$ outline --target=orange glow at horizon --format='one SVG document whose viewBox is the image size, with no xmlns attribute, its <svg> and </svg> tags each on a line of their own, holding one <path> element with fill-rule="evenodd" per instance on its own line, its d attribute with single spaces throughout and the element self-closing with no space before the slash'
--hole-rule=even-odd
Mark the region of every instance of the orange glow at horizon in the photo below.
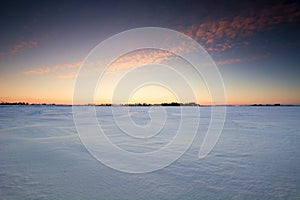
<svg viewBox="0 0 300 200">
<path fill-rule="evenodd" d="M 240 105 L 263 104 L 273 104 L 277 103 L 282 104 L 294 104 L 298 105 L 300 97 L 295 94 L 294 96 L 287 98 L 283 98 L 278 95 L 273 97 L 271 96 L 267 97 L 263 95 L 255 96 L 251 96 L 251 94 L 245 95 L 241 92 L 241 95 L 235 94 L 231 94 L 228 91 L 227 95 L 227 99 L 226 104 L 229 105 Z M 60 95 L 60 96 L 56 95 L 55 97 L 50 95 L 42 97 L 38 95 L 32 95 L 31 97 L 25 96 L 14 96 L 16 95 L 8 96 L 0 96 L 0 102 L 26 102 L 30 104 L 34 104 L 35 103 L 40 104 L 44 103 L 49 104 L 63 104 L 72 105 L 72 92 L 68 92 L 69 94 Z M 144 90 L 144 92 L 142 90 L 137 92 L 129 99 L 129 103 L 148 103 L 152 104 L 156 103 L 173 102 L 177 102 L 177 99 L 173 95 L 173 94 L 167 91 L 161 90 L 155 91 L 152 95 L 155 94 L 164 95 L 160 100 L 150 99 L 152 98 L 146 99 L 147 95 L 143 96 L 142 94 L 148 90 Z M 211 105 L 211 101 L 206 99 L 200 98 L 200 102 L 194 102 L 202 105 Z M 111 100 L 103 98 L 98 98 L 96 104 L 106 103 L 112 103 Z M 64 91 L 63 93 L 68 91 Z M 146 93 L 150 95 L 152 94 Z"/>
<path fill-rule="evenodd" d="M 80 66 L 81 62 L 74 62 L 70 64 L 57 65 L 50 67 L 32 69 L 8 76 L 1 74 L 0 79 L 4 84 L 0 85 L 0 102 L 19 102 L 55 104 L 72 104 L 73 92 L 73 88 L 76 72 Z M 252 83 L 246 83 L 245 80 L 234 80 L 234 75 L 227 84 L 225 81 L 225 86 L 227 98 L 226 104 L 231 105 L 266 104 L 273 104 L 277 103 L 284 104 L 300 104 L 300 93 L 294 92 L 281 85 L 273 86 L 267 86 L 263 82 L 261 85 Z M 113 63 L 107 71 L 108 77 L 106 83 L 110 82 L 109 77 L 118 78 L 118 72 L 124 70 L 129 70 L 139 65 L 158 63 L 165 61 L 169 61 L 174 58 L 173 55 L 165 51 L 158 50 L 154 51 L 145 50 L 130 53 L 122 56 Z M 158 103 L 178 101 L 173 94 L 166 90 L 154 86 L 150 86 L 135 92 L 128 103 Z M 113 92 L 114 86 L 110 84 L 103 90 L 100 95 L 96 97 L 96 103 L 112 103 L 111 96 Z M 198 104 L 206 105 L 210 105 L 212 101 L 206 88 L 198 85 L 197 94 Z M 194 82 L 194 86 L 200 83 Z M 95 71 L 88 73 L 96 73 L 96 68 Z M 186 101 L 181 103 L 187 103 L 190 101 Z"/>
<path fill-rule="evenodd" d="M 162 87 L 154 85 L 149 85 L 141 88 L 134 92 L 134 94 L 129 98 L 128 103 L 134 104 L 135 103 L 152 103 L 150 104 L 169 102 L 178 102 L 178 97 L 177 97 L 170 91 Z"/>
</svg>

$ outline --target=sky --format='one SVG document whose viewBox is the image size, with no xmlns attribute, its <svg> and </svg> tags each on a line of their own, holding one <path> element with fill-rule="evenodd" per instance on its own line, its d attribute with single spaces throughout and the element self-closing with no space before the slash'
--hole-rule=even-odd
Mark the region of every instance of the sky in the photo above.
<svg viewBox="0 0 300 200">
<path fill-rule="evenodd" d="M 2 1 L 0 9 L 0 102 L 15 102 L 72 104 L 74 85 L 78 71 L 89 54 L 99 43 L 121 32 L 136 28 L 147 27 L 159 27 L 171 29 L 187 35 L 199 43 L 211 57 L 218 68 L 224 83 L 227 104 L 256 104 L 263 103 L 300 104 L 300 58 L 299 54 L 300 42 L 300 3 L 296 1 L 191 1 L 185 1 L 19 1 Z M 194 100 L 179 89 L 185 90 L 180 81 L 171 71 L 162 65 L 166 61 L 174 61 L 170 53 L 157 50 L 142 50 L 126 54 L 117 59 L 109 68 L 96 92 L 94 103 L 127 103 L 142 102 L 153 103 L 179 101 L 189 102 Z M 177 92 L 163 85 L 156 84 L 138 85 L 126 96 L 125 100 L 119 101 L 113 98 L 116 87 L 116 81 L 120 81 L 121 75 L 124 71 L 133 73 L 123 80 L 122 85 L 129 86 L 142 76 L 166 81 L 177 88 Z M 187 63 L 179 61 L 193 88 L 196 92 L 196 102 L 202 104 L 210 104 L 212 100 L 203 80 L 193 80 L 193 73 Z M 189 47 L 183 50 L 189 52 Z"/>
</svg>

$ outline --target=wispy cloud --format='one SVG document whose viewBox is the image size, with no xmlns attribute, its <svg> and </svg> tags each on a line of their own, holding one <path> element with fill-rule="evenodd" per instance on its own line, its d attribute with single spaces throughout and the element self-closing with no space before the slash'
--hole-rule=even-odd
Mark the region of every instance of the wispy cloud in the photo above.
<svg viewBox="0 0 300 200">
<path fill-rule="evenodd" d="M 202 23 L 192 25 L 180 30 L 199 42 L 210 53 L 214 55 L 227 50 L 249 45 L 249 41 L 247 39 L 262 31 L 271 30 L 277 25 L 283 23 L 291 23 L 298 22 L 300 17 L 300 10 L 298 4 L 294 3 L 295 4 L 282 4 L 266 7 L 262 9 L 249 12 L 245 12 L 235 16 L 229 17 L 224 17 L 216 20 L 206 21 Z M 160 50 L 146 49 L 130 53 L 123 56 L 114 61 L 107 71 L 112 72 L 120 70 L 148 64 L 162 63 L 163 62 L 174 58 L 174 55 L 170 52 Z M 59 78 L 74 78 L 76 74 L 77 69 L 81 66 L 81 62 L 75 62 L 58 65 L 35 68 L 24 71 L 24 74 L 29 75 L 38 75 L 53 74 Z M 215 63 L 218 65 L 228 65 L 236 63 L 247 62 L 255 60 L 263 59 L 270 56 L 270 54 L 265 54 L 263 55 L 256 55 L 240 58 L 229 58 L 224 60 L 220 60 Z M 13 46 L 8 53 L 15 54 L 22 49 L 35 47 L 39 44 L 35 41 L 24 41 Z M 189 49 L 182 48 L 182 49 L 176 51 L 189 51 Z M 4 54 L 1 52 L 0 56 Z"/>
<path fill-rule="evenodd" d="M 257 33 L 262 31 L 271 30 L 277 25 L 283 23 L 294 23 L 300 21 L 300 12 L 299 5 L 295 3 L 290 4 L 282 4 L 269 6 L 259 10 L 253 10 L 247 13 L 242 12 L 238 15 L 229 17 L 224 17 L 216 20 L 206 21 L 200 24 L 194 24 L 180 31 L 188 35 L 197 41 L 212 55 L 217 55 L 222 52 L 240 47 L 244 47 L 249 45 L 249 39 Z M 141 51 L 128 54 L 116 60 L 110 68 L 109 71 L 133 67 L 145 64 L 156 63 L 160 63 L 164 61 L 172 59 L 173 54 L 169 52 L 156 50 L 147 50 L 145 51 Z M 268 52 L 267 54 L 257 55 L 253 55 L 241 58 L 231 58 L 224 60 L 220 60 L 215 63 L 218 65 L 226 65 L 263 59 L 272 56 Z M 179 50 L 182 52 L 187 52 L 189 47 Z"/>
<path fill-rule="evenodd" d="M 158 64 L 171 59 L 174 57 L 173 53 L 167 51 L 161 50 L 147 49 L 143 49 L 145 50 L 142 50 L 131 52 L 125 55 L 120 57 L 112 63 L 109 67 L 107 71 L 110 72 L 121 70 L 143 65 L 152 64 Z"/>
<path fill-rule="evenodd" d="M 23 71 L 23 74 L 30 75 L 43 75 L 52 74 L 60 78 L 71 78 L 75 77 L 76 73 L 76 72 L 81 65 L 81 61 L 77 61 L 79 62 L 60 64 L 62 65 L 47 66 L 29 69 L 25 71 Z"/>
<path fill-rule="evenodd" d="M 255 55 L 247 57 L 230 58 L 230 59 L 216 61 L 216 64 L 220 66 L 221 65 L 228 65 L 237 63 L 253 61 L 262 59 L 267 58 L 271 56 L 271 54 L 267 53 L 268 54 L 256 55 Z"/>
<path fill-rule="evenodd" d="M 30 41 L 22 41 L 19 43 L 13 46 L 11 50 L 10 51 L 11 54 L 15 54 L 23 49 L 28 48 L 32 48 L 37 46 L 38 44 L 38 42 L 34 40 Z"/>
<path fill-rule="evenodd" d="M 29 41 L 22 41 L 14 45 L 5 52 L 0 52 L 0 57 L 8 55 L 16 54 L 21 51 L 25 49 L 28 49 L 33 48 L 38 46 L 38 42 L 35 40 L 31 40 Z"/>
<path fill-rule="evenodd" d="M 298 4 L 294 3 L 295 4 L 282 4 L 269 7 L 259 10 L 254 10 L 248 13 L 242 13 L 233 17 L 226 17 L 219 19 L 210 21 L 206 21 L 200 24 L 194 24 L 182 30 L 181 31 L 201 43 L 210 53 L 214 53 L 234 48 L 234 47 L 247 45 L 250 43 L 247 41 L 242 41 L 237 42 L 236 39 L 247 38 L 252 36 L 256 33 L 261 31 L 273 29 L 277 24 L 284 23 L 289 23 L 298 22 L 300 17 L 300 10 Z"/>
</svg>

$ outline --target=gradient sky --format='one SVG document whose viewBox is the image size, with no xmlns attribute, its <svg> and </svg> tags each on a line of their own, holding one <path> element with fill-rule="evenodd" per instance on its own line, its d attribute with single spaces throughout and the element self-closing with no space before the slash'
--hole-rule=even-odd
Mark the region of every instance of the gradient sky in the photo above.
<svg viewBox="0 0 300 200">
<path fill-rule="evenodd" d="M 23 101 L 31 103 L 71 103 L 75 76 L 82 62 L 92 49 L 100 42 L 120 32 L 134 28 L 145 27 L 163 27 L 175 30 L 186 34 L 201 44 L 211 56 L 219 68 L 224 81 L 228 104 L 276 103 L 287 104 L 300 104 L 300 38 L 300 4 L 296 1 L 212 1 L 86 1 L 1 1 L 0 14 L 1 35 L 0 40 L 0 101 Z M 132 96 L 131 101 L 143 101 L 155 102 L 177 100 L 172 93 L 156 86 L 145 86 L 144 96 L 141 90 Z M 128 58 L 117 66 L 117 71 L 128 64 L 127 68 L 133 67 L 138 55 L 148 62 L 148 57 L 139 52 Z M 109 96 L 100 96 L 99 103 L 109 103 Z M 205 96 L 203 101 L 198 103 L 210 103 Z M 105 93 L 110 93 L 112 89 L 107 86 Z M 154 95 L 149 95 L 150 90 Z"/>
</svg>

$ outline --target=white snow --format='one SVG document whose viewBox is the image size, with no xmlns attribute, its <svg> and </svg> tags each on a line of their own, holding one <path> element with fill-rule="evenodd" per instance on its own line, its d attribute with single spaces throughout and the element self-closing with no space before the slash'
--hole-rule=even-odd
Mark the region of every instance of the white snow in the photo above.
<svg viewBox="0 0 300 200">
<path fill-rule="evenodd" d="M 199 150 L 210 119 L 210 107 L 200 107 L 200 129 L 191 147 L 181 158 L 169 166 L 154 172 L 143 174 L 131 174 L 117 171 L 106 166 L 92 157 L 81 143 L 74 124 L 72 113 L 72 107 L 66 106 L 0 106 L 0 199 L 125 199 L 300 199 L 300 193 L 300 107 L 227 107 L 227 114 L 224 128 L 218 143 L 208 157 L 202 159 L 198 159 Z M 111 123 L 109 107 L 96 107 L 97 116 L 111 140 L 126 150 L 136 152 L 146 152 L 162 146 L 173 137 L 173 132 L 178 127 L 178 123 L 174 116 L 178 115 L 178 108 L 166 108 L 171 117 L 162 134 L 151 140 L 140 143 L 133 143 L 121 134 L 115 131 Z M 133 107 L 131 112 L 133 121 L 137 124 L 142 125 L 149 123 L 148 107 Z"/>
</svg>

